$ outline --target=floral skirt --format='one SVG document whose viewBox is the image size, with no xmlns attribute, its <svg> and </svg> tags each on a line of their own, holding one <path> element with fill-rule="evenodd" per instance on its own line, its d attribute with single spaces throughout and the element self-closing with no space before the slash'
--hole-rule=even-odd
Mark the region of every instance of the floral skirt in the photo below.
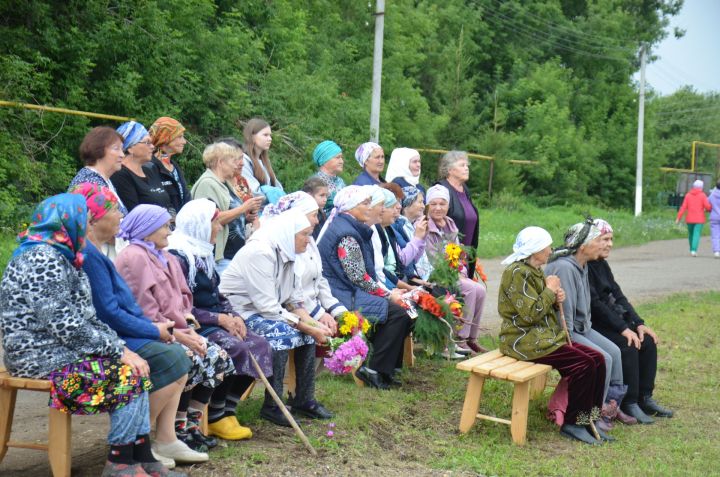
<svg viewBox="0 0 720 477">
<path fill-rule="evenodd" d="M 310 336 L 299 331 L 282 321 L 265 319 L 260 314 L 256 314 L 245 319 L 245 323 L 248 329 L 254 333 L 263 337 L 269 343 L 273 350 L 278 351 L 293 349 L 302 346 L 315 343 L 314 339 Z"/>
<path fill-rule="evenodd" d="M 152 387 L 150 380 L 133 374 L 130 366 L 123 364 L 115 358 L 88 356 L 50 373 L 48 379 L 52 382 L 50 396 L 49 406 L 67 413 L 79 415 L 88 415 L 113 411 L 126 405 L 139 395 Z"/>
<path fill-rule="evenodd" d="M 188 373 L 188 379 L 185 387 L 185 391 L 192 389 L 198 384 L 202 384 L 209 388 L 216 388 L 224 380 L 226 375 L 230 375 L 234 373 L 235 367 L 227 352 L 214 343 L 208 342 L 205 357 L 199 355 L 183 344 L 181 344 L 192 364 Z"/>
</svg>

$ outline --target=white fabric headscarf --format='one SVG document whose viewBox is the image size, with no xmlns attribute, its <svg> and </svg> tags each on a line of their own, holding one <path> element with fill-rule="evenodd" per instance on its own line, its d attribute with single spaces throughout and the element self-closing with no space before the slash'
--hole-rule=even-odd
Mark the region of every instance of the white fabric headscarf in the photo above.
<svg viewBox="0 0 720 477">
<path fill-rule="evenodd" d="M 355 152 L 355 156 L 356 160 L 360 166 L 364 169 L 364 165 L 366 161 L 370 156 L 375 149 L 381 149 L 381 146 L 376 143 L 372 142 L 367 142 L 360 145 Z"/>
<path fill-rule="evenodd" d="M 426 194 L 425 203 L 428 204 L 433 200 L 438 198 L 446 200 L 448 203 L 450 200 L 450 195 L 449 191 L 444 185 L 436 184 L 428 189 Z"/>
<path fill-rule="evenodd" d="M 263 223 L 268 219 L 279 215 L 289 210 L 299 210 L 305 215 L 318 211 L 319 208 L 317 203 L 311 195 L 303 191 L 298 191 L 286 195 L 280 198 L 276 204 L 270 204 L 264 207 L 261 219 Z"/>
<path fill-rule="evenodd" d="M 287 258 L 291 261 L 295 261 L 296 257 L 295 246 L 295 234 L 311 226 L 305 214 L 301 211 L 297 209 L 290 209 L 267 220 L 251 237 L 247 242 L 258 241 L 267 242 L 274 246 L 278 247 Z"/>
<path fill-rule="evenodd" d="M 702 180 L 698 179 L 693 182 L 693 188 L 699 189 L 703 189 L 704 187 L 704 183 Z"/>
<path fill-rule="evenodd" d="M 319 243 L 324 235 L 328 227 L 332 222 L 335 216 L 339 213 L 346 212 L 356 207 L 367 199 L 372 197 L 373 192 L 373 188 L 378 186 L 365 186 L 349 185 L 337 192 L 333 202 L 334 206 L 321 231 L 316 242 Z"/>
<path fill-rule="evenodd" d="M 552 244 L 552 237 L 545 229 L 534 226 L 529 226 L 520 231 L 513 246 L 513 253 L 501 262 L 502 265 L 508 265 L 517 261 L 522 260 L 544 249 Z"/>
<path fill-rule="evenodd" d="M 420 177 L 419 176 L 413 176 L 409 166 L 411 159 L 417 156 L 419 157 L 419 152 L 416 150 L 408 148 L 397 148 L 392 151 L 385 176 L 386 180 L 389 182 L 393 181 L 395 178 L 400 177 L 404 178 L 407 182 L 414 186 L 418 184 Z"/>
<path fill-rule="evenodd" d="M 168 249 L 176 250 L 186 257 L 188 264 L 188 282 L 190 289 L 194 290 L 196 284 L 195 280 L 198 266 L 204 270 L 208 276 L 212 279 L 215 270 L 214 245 L 210 243 L 212 227 L 211 223 L 217 209 L 217 205 L 209 199 L 202 198 L 193 200 L 184 205 L 177 214 L 175 221 L 175 229 L 168 239 L 169 243 Z"/>
</svg>

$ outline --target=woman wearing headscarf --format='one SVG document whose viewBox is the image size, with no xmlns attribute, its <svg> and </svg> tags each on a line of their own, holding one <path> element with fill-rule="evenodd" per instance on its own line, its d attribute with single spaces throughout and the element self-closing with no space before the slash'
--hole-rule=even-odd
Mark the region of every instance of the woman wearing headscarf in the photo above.
<svg viewBox="0 0 720 477">
<path fill-rule="evenodd" d="M 425 251 L 425 239 L 427 232 L 428 220 L 423 214 L 425 203 L 425 193 L 413 186 L 403 188 L 404 197 L 401 201 L 401 214 L 392 225 L 398 245 L 402 249 L 414 240 L 422 240 L 423 244 L 423 251 L 417 259 L 405 264 L 407 274 L 418 277 L 425 282 L 428 279 L 432 269 Z"/>
<path fill-rule="evenodd" d="M 625 296 L 613 275 L 607 260 L 612 247 L 613 230 L 609 223 L 601 219 L 597 219 L 593 222 L 600 230 L 601 236 L 606 236 L 606 246 L 600 253 L 599 259 L 588 262 L 592 323 L 592 328 L 614 343 L 620 349 L 624 383 L 628 389 L 620 407 L 626 415 L 633 417 L 643 424 L 653 422 L 649 416 L 672 417 L 673 412 L 659 405 L 652 397 L 653 393 L 657 368 L 657 347 L 658 337 L 652 329 L 646 325 Z M 621 421 L 627 423 L 627 419 L 617 416 Z"/>
<path fill-rule="evenodd" d="M 708 195 L 708 201 L 711 205 L 710 218 L 709 217 L 712 248 L 714 256 L 716 259 L 720 258 L 720 181 L 719 179 L 715 186 Z"/>
<path fill-rule="evenodd" d="M 289 210 L 266 221 L 237 254 L 221 279 L 220 289 L 245 321 L 247 327 L 268 340 L 273 349 L 273 378 L 269 381 L 279 397 L 283 395 L 283 382 L 289 350 L 293 349 L 296 374 L 296 394 L 290 401 L 293 412 L 315 419 L 330 419 L 333 415 L 324 406 L 315 400 L 315 342 L 323 344 L 332 333 L 328 327 L 314 320 L 303 307 L 303 295 L 295 271 L 295 262 L 298 255 L 305 252 L 311 239 L 312 227 L 306 215 L 296 210 Z M 266 392 L 260 416 L 278 425 L 289 427 L 289 422 L 274 402 L 270 393 Z"/>
<path fill-rule="evenodd" d="M 120 169 L 124 155 L 123 148 L 123 137 L 110 127 L 94 127 L 84 138 L 79 149 L 80 157 L 86 165 L 79 171 L 69 184 L 68 192 L 78 185 L 87 182 L 108 188 L 119 198 L 118 193 L 109 178 Z M 128 210 L 120 199 L 118 204 L 121 214 L 126 215 Z"/>
<path fill-rule="evenodd" d="M 449 151 L 440 159 L 438 175 L 441 179 L 439 184 L 445 186 L 450 193 L 448 215 L 454 222 L 458 229 L 460 236 L 460 243 L 472 247 L 473 250 L 477 250 L 479 235 L 479 218 L 478 211 L 472 200 L 466 184 L 469 179 L 469 165 L 467 153 L 463 151 Z M 474 273 L 474 264 L 470 264 L 470 268 Z"/>
<path fill-rule="evenodd" d="M 384 152 L 381 146 L 372 142 L 367 142 L 360 145 L 355 152 L 355 159 L 363 170 L 353 183 L 353 185 L 363 186 L 364 185 L 377 185 L 386 182 L 381 175 L 383 171 L 385 163 L 385 159 Z"/>
<path fill-rule="evenodd" d="M 176 161 L 171 158 L 182 153 L 187 142 L 184 136 L 185 127 L 176 120 L 169 117 L 160 117 L 151 125 L 149 132 L 152 142 L 157 150 L 152 160 L 160 175 L 162 184 L 170 198 L 171 203 L 176 214 L 185 203 L 192 199 L 183 174 Z"/>
<path fill-rule="evenodd" d="M 218 387 L 225 378 L 234 373 L 234 366 L 226 352 L 197 333 L 194 329 L 198 325 L 192 313 L 192 296 L 176 257 L 164 250 L 168 244 L 170 214 L 163 208 L 155 205 L 143 204 L 133 209 L 123 221 L 118 235 L 130 244 L 120 252 L 115 262 L 118 272 L 125 280 L 145 315 L 155 322 L 173 322 L 175 340 L 179 342 L 192 362 L 189 379 L 181 396 L 175 421 L 176 436 L 191 448 L 202 451 L 217 445 L 216 440 L 206 437 L 199 429 L 202 413 L 209 401 L 214 389 Z"/>
<path fill-rule="evenodd" d="M 20 244 L 13 254 L 4 272 L 0 288 L 0 328 L 3 337 L 4 363 L 12 376 L 52 380 L 49 406 L 73 414 L 94 414 L 106 412 L 111 416 L 108 438 L 110 449 L 102 476 L 107 477 L 122 477 L 133 475 L 183 475 L 169 472 L 151 454 L 149 437 L 150 429 L 148 397 L 149 369 L 147 362 L 128 348 L 115 331 L 98 319 L 92 304 L 90 285 L 82 267 L 87 221 L 87 207 L 83 197 L 73 194 L 61 194 L 46 199 L 35 208 L 29 228 L 18 237 Z"/>
<path fill-rule="evenodd" d="M 114 329 L 130 348 L 146 360 L 150 368 L 150 376 L 153 386 L 150 396 L 150 422 L 155 425 L 157 432 L 152 451 L 160 461 L 169 466 L 179 463 L 200 463 L 208 460 L 208 454 L 195 451 L 177 439 L 174 428 L 174 420 L 180 396 L 187 381 L 191 363 L 182 347 L 176 343 L 172 331 L 174 322 L 154 323 L 144 315 L 127 285 L 108 258 L 97 249 L 117 234 L 121 218 L 114 195 L 107 188 L 99 188 L 93 184 L 83 183 L 72 192 L 85 198 L 89 217 L 86 249 L 83 269 L 88 276 L 91 288 L 93 305 L 97 313 L 98 318 Z"/>
<path fill-rule="evenodd" d="M 356 371 L 356 376 L 369 386 L 379 389 L 387 389 L 392 385 L 400 384 L 396 377 L 397 371 L 402 365 L 404 339 L 412 330 L 412 321 L 401 304 L 403 298 L 398 290 L 389 292 L 378 282 L 371 243 L 372 230 L 365 223 L 368 219 L 373 190 L 364 186 L 349 186 L 337 193 L 334 208 L 319 236 L 318 245 L 323 264 L 323 274 L 328 281 L 333 294 L 349 310 L 360 310 L 373 325 L 368 337 L 373 345 L 373 353 L 370 360 Z"/>
<path fill-rule="evenodd" d="M 243 146 L 244 152 L 242 175 L 246 180 L 252 193 L 264 195 L 268 203 L 274 203 L 285 193 L 282 185 L 276 176 L 269 157 L 269 152 L 272 142 L 272 133 L 270 125 L 264 119 L 254 118 L 248 121 L 243 130 L 244 142 Z"/>
<path fill-rule="evenodd" d="M 315 240 L 311 239 L 305 252 L 297 255 L 295 262 L 295 272 L 303 292 L 303 306 L 313 318 L 328 327 L 334 335 L 337 328 L 336 318 L 347 310 L 333 294 L 329 285 L 322 273 L 322 259 Z M 317 214 L 319 207 L 315 199 L 306 192 L 298 191 L 287 195 L 281 198 L 276 205 L 267 205 L 263 212 L 263 223 L 290 210 L 295 210 L 305 215 L 312 226 L 316 226 L 318 222 Z"/>
<path fill-rule="evenodd" d="M 426 202 L 429 207 L 428 234 L 426 238 L 426 249 L 428 257 L 431 261 L 438 254 L 444 254 L 445 246 L 449 243 L 460 244 L 458 228 L 453 220 L 448 214 L 450 199 L 450 192 L 445 186 L 438 184 L 428 189 Z M 486 287 L 484 283 L 472 279 L 472 273 L 467 263 L 460 272 L 460 290 L 464 298 L 463 315 L 465 323 L 457 335 L 463 341 L 457 345 L 462 349 L 468 349 L 477 353 L 488 351 L 477 343 L 477 338 L 480 330 L 479 326 L 482 316 L 486 294 Z"/>
<path fill-rule="evenodd" d="M 272 375 L 271 347 L 265 339 L 246 329 L 243 320 L 218 289 L 220 278 L 215 269 L 213 245 L 221 228 L 218 206 L 208 199 L 196 199 L 187 203 L 176 218 L 176 227 L 169 239 L 169 252 L 178 259 L 187 284 L 193 295 L 192 313 L 201 326 L 199 334 L 221 347 L 231 358 L 235 367 L 235 375 L 228 376 L 212 394 L 208 410 L 209 433 L 227 440 L 247 439 L 253 435 L 250 429 L 240 425 L 236 417 L 236 408 L 241 397 L 259 375 L 252 363 L 251 354 L 255 357 L 265 376 Z"/>
<path fill-rule="evenodd" d="M 264 199 L 260 197 L 255 197 L 243 202 L 235 195 L 231 182 L 239 165 L 243 160 L 243 151 L 226 143 L 218 142 L 207 146 L 203 152 L 203 161 L 208 169 L 199 177 L 192 189 L 192 199 L 205 198 L 209 199 L 217 204 L 220 211 L 219 220 L 223 227 L 216 240 L 215 249 L 216 270 L 221 275 L 239 249 L 245 244 L 245 215 L 249 212 L 259 208 Z"/>
<path fill-rule="evenodd" d="M 412 186 L 417 188 L 424 196 L 426 191 L 425 187 L 419 183 L 421 172 L 421 161 L 419 152 L 417 150 L 408 148 L 397 148 L 392 151 L 385 176 L 387 181 L 397 183 L 401 188 Z"/>
<path fill-rule="evenodd" d="M 127 211 L 132 211 L 138 204 L 154 204 L 167 209 L 174 215 L 176 212 L 168 194 L 163 186 L 159 171 L 151 162 L 155 148 L 145 127 L 141 124 L 134 121 L 130 121 L 121 125 L 116 131 L 123 137 L 123 150 L 125 154 L 120 170 L 114 173 L 111 178 L 111 182 L 116 188 L 120 199 L 127 206 Z"/>
<path fill-rule="evenodd" d="M 513 253 L 501 263 L 506 266 L 501 278 L 498 301 L 498 311 L 502 319 L 499 337 L 501 353 L 520 360 L 548 364 L 558 371 L 568 384 L 567 407 L 560 432 L 564 436 L 590 444 L 599 444 L 585 426 L 590 415 L 599 411 L 603 401 L 605 362 L 602 355 L 592 348 L 581 344 L 570 345 L 567 341 L 560 318 L 556 316 L 554 306 L 563 304 L 565 293 L 557 276 L 545 276 L 541 267 L 546 263 L 551 252 L 552 237 L 542 227 L 526 227 L 519 233 L 513 246 Z"/>
<path fill-rule="evenodd" d="M 313 152 L 313 161 L 319 170 L 314 176 L 322 180 L 326 185 L 328 189 L 328 195 L 324 210 L 327 215 L 332 209 L 336 193 L 347 185 L 339 175 L 343 171 L 344 165 L 344 160 L 342 150 L 339 145 L 330 140 L 325 140 L 317 145 Z"/>
<path fill-rule="evenodd" d="M 545 270 L 547 274 L 559 276 L 566 298 L 562 306 L 567 327 L 573 342 L 593 348 L 602 353 L 606 364 L 606 374 L 603 400 L 608 403 L 613 398 L 619 405 L 625 392 L 620 350 L 614 343 L 592 329 L 591 314 L 591 300 L 587 262 L 598 259 L 610 239 L 607 234 L 602 235 L 600 227 L 594 223 L 591 218 L 584 222 L 573 225 L 565 234 L 564 246 L 555 250 Z"/>
<path fill-rule="evenodd" d="M 694 180 L 692 188 L 685 196 L 678 212 L 675 223 L 679 223 L 683 216 L 686 214 L 685 220 L 687 225 L 690 250 L 691 256 L 696 257 L 702 231 L 706 218 L 706 212 L 710 212 L 712 208 L 703 190 L 704 184 L 702 180 Z"/>
</svg>

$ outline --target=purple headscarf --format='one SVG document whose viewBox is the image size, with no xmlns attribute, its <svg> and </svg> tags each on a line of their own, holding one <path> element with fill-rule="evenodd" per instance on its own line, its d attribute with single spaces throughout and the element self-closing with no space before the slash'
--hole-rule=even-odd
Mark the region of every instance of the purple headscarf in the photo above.
<svg viewBox="0 0 720 477">
<path fill-rule="evenodd" d="M 164 225 L 172 218 L 165 208 L 156 205 L 146 204 L 142 204 L 135 207 L 123 220 L 120 226 L 118 237 L 145 248 L 161 262 L 167 268 L 167 260 L 162 251 L 157 249 L 154 243 L 143 240 Z"/>
</svg>

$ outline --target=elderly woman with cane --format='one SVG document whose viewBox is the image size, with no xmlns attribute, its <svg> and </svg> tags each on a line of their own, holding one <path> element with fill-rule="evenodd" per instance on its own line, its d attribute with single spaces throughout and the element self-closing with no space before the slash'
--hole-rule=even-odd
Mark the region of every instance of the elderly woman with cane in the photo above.
<svg viewBox="0 0 720 477">
<path fill-rule="evenodd" d="M 596 430 L 591 428 L 591 421 L 602 405 L 605 374 L 605 362 L 601 354 L 588 346 L 570 343 L 559 318 L 555 314 L 555 306 L 561 306 L 566 298 L 559 277 L 552 275 L 545 277 L 541 268 L 547 261 L 551 253 L 552 238 L 548 232 L 539 227 L 527 227 L 519 233 L 513 247 L 514 252 L 501 263 L 507 266 L 502 275 L 498 300 L 498 310 L 502 319 L 500 334 L 500 352 L 517 359 L 551 365 L 568 381 L 568 399 L 565 421 L 560 430 L 563 436 L 593 445 L 602 443 L 593 435 Z M 600 431 L 599 436 L 603 441 L 610 438 Z"/>
</svg>

